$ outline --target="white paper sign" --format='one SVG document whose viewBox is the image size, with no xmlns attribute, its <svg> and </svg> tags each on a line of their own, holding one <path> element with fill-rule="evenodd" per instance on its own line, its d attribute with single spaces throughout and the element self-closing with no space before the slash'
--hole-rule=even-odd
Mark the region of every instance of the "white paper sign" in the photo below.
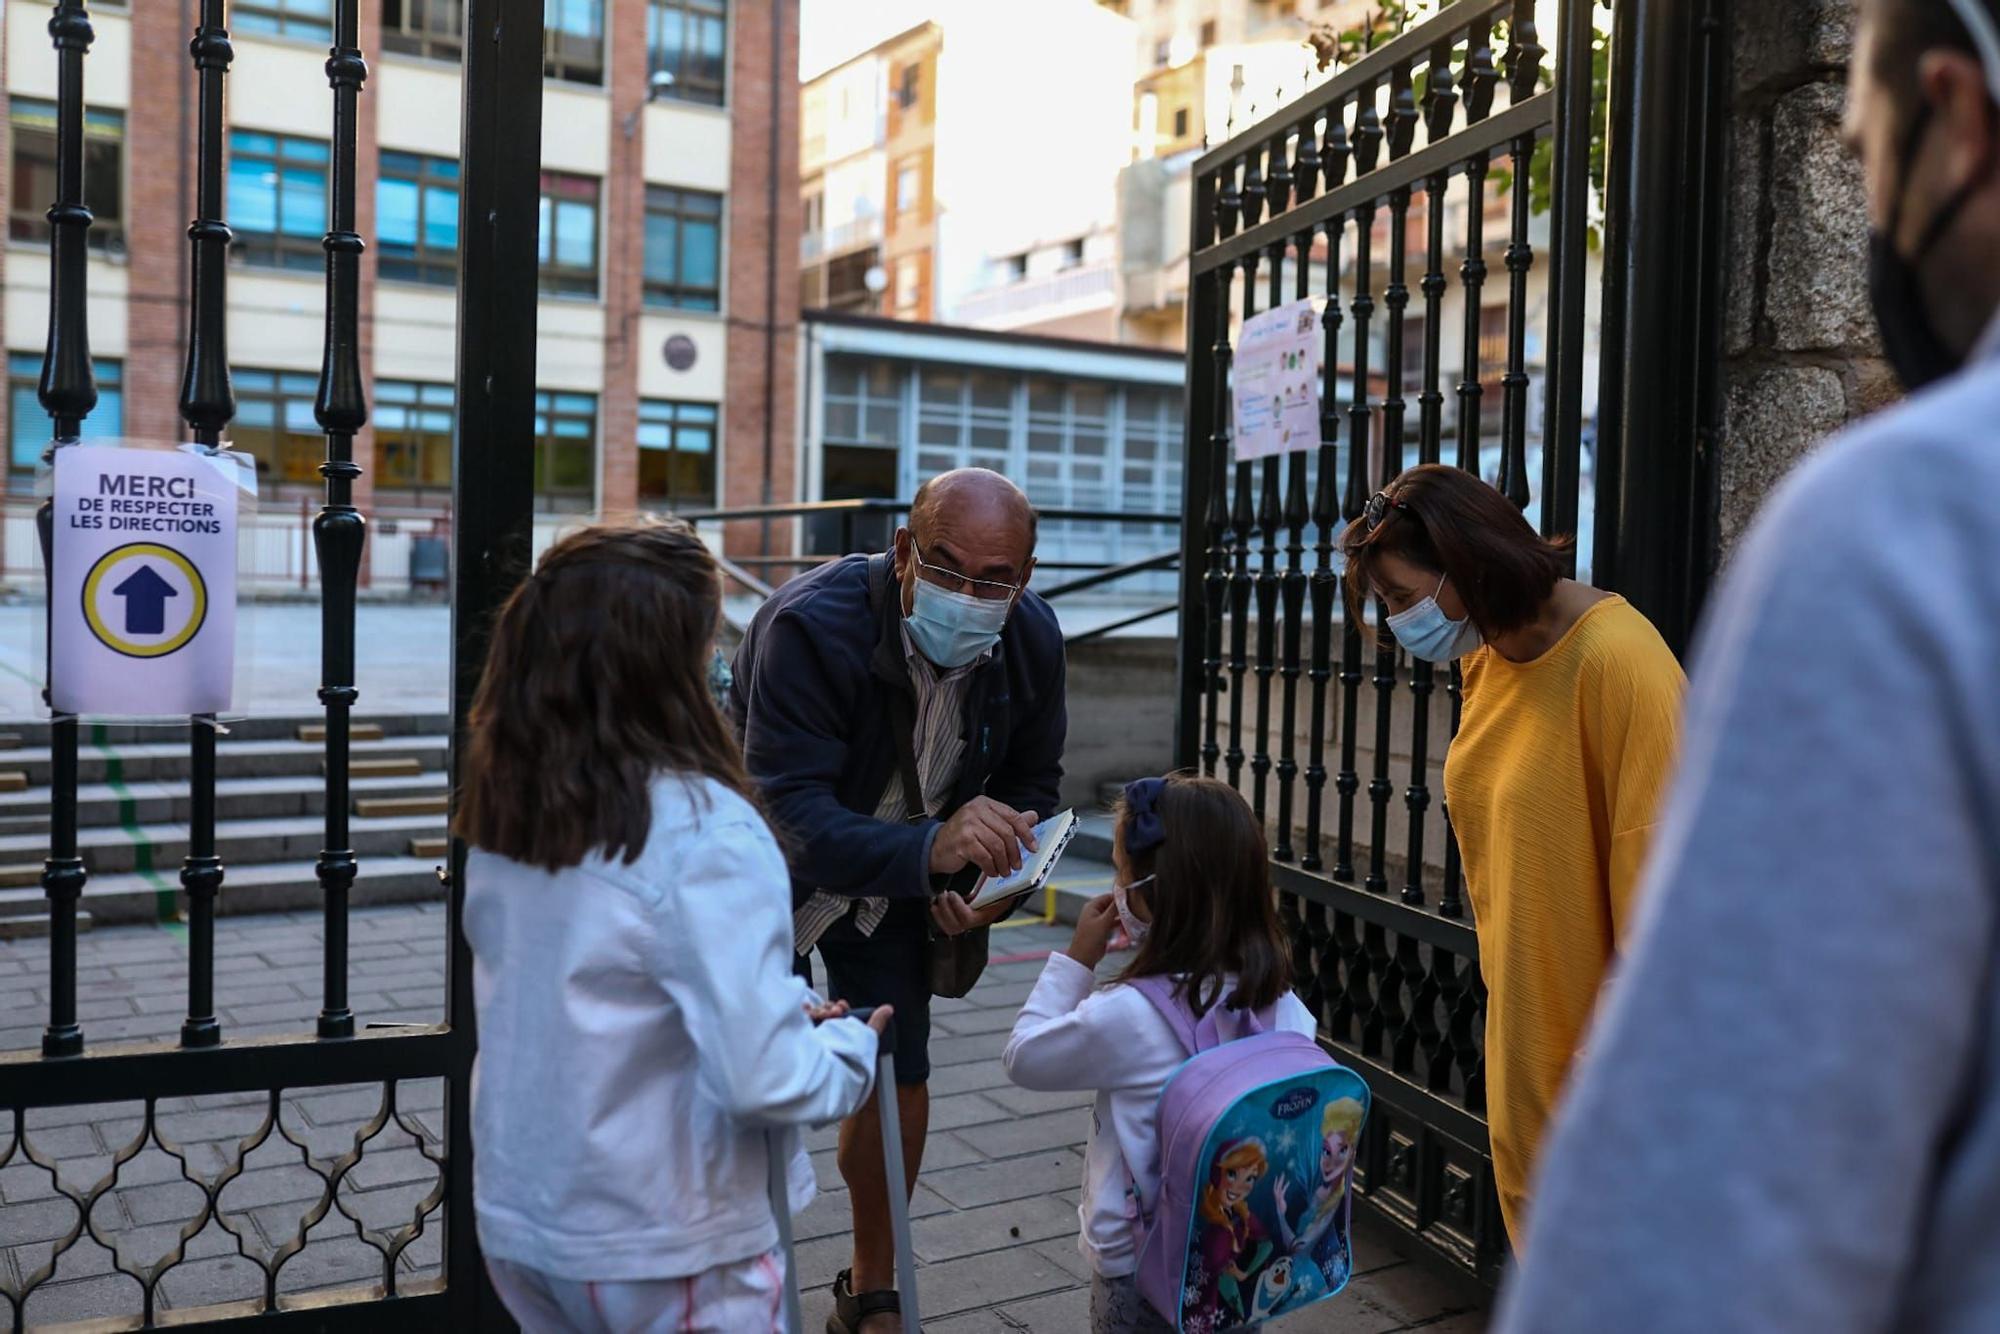
<svg viewBox="0 0 2000 1334">
<path fill-rule="evenodd" d="M 1244 321 L 1234 358 L 1235 452 L 1238 462 L 1315 448 L 1320 444 L 1321 329 L 1318 300 L 1309 298 L 1280 306 Z"/>
<path fill-rule="evenodd" d="M 231 471 L 198 452 L 71 445 L 55 450 L 51 628 L 51 703 L 54 711 L 79 714 L 176 715 L 227 711 L 231 701 L 235 648 L 238 486 Z"/>
</svg>

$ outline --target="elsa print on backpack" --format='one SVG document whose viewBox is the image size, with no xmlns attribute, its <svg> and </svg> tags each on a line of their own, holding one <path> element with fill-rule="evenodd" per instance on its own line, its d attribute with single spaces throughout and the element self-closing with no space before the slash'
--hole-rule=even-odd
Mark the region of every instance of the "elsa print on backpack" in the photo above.
<svg viewBox="0 0 2000 1334">
<path fill-rule="evenodd" d="M 1344 1288 L 1351 1270 L 1349 1189 L 1356 1141 L 1366 1114 L 1368 1091 L 1358 1076 L 1326 1059 L 1311 1042 L 1278 1031 L 1250 1035 L 1225 1044 L 1203 1045 L 1199 1024 L 1193 1056 L 1162 1096 L 1163 1145 L 1161 1194 L 1141 1251 L 1140 1290 L 1162 1310 L 1177 1295 L 1184 1332 L 1202 1334 L 1248 1326 L 1335 1295 Z M 1206 1183 L 1184 1228 L 1176 1213 L 1176 1182 L 1189 1177 Z M 1314 1183 L 1307 1193 L 1296 1190 L 1300 1180 Z"/>
<path fill-rule="evenodd" d="M 1092 1334 L 1210 1334 L 1248 1328 L 1336 1294 L 1348 1281 L 1350 1175 L 1369 1100 L 1366 1084 L 1319 1048 L 1314 1017 L 1291 991 L 1290 949 L 1276 913 L 1263 827 L 1239 793 L 1216 780 L 1178 775 L 1138 780 L 1124 790 L 1113 846 L 1115 889 L 1085 907 L 1068 950 L 1051 956 L 1013 1031 L 1003 1058 L 1013 1082 L 1038 1092 L 1090 1088 L 1098 1093 L 1085 1167 L 1079 1248 L 1092 1267 Z M 1096 975 L 1121 924 L 1136 953 L 1102 985 Z"/>
</svg>

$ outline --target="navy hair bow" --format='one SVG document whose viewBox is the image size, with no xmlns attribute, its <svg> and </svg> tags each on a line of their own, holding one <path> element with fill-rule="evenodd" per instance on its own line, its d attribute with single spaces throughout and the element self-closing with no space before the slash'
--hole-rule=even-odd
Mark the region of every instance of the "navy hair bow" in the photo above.
<svg viewBox="0 0 2000 1334">
<path fill-rule="evenodd" d="M 1154 849 L 1164 842 L 1165 834 L 1157 806 L 1158 796 L 1167 784 L 1164 778 L 1150 777 L 1130 782 L 1124 789 L 1124 799 L 1129 818 L 1124 837 L 1125 851 L 1129 854 L 1138 854 Z"/>
</svg>

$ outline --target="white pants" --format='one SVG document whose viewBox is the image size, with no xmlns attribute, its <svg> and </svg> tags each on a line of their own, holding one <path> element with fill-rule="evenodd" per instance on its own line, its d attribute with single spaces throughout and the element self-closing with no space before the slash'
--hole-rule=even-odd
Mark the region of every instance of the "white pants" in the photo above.
<svg viewBox="0 0 2000 1334">
<path fill-rule="evenodd" d="M 490 1260 L 487 1267 L 498 1294 L 525 1334 L 758 1334 L 764 1330 L 783 1334 L 783 1284 L 787 1281 L 783 1257 L 775 1250 L 750 1260 L 719 1266 L 693 1276 L 649 1281 L 582 1282 L 558 1278 L 528 1267 L 501 1260 Z"/>
</svg>

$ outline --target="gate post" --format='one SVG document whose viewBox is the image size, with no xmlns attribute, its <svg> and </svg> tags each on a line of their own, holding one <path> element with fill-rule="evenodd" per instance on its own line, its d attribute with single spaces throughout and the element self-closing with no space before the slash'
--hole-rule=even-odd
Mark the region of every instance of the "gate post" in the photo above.
<svg viewBox="0 0 2000 1334">
<path fill-rule="evenodd" d="M 1613 29 L 1606 171 L 1606 219 L 1594 574 L 1597 584 L 1620 591 L 1651 619 L 1677 654 L 1685 655 L 1706 588 L 1715 542 L 1715 478 L 1713 448 L 1718 418 L 1727 81 L 1726 0 L 1687 5 L 1666 0 L 1620 0 Z"/>
<path fill-rule="evenodd" d="M 451 785 L 457 792 L 471 701 L 484 661 L 488 628 L 498 607 L 528 570 L 532 543 L 537 244 L 542 86 L 543 8 L 541 0 L 468 0 L 465 35 L 456 392 L 459 409 L 453 449 Z M 465 843 L 454 837 L 450 859 L 447 1024 L 458 1038 L 448 1088 L 448 1143 L 457 1163 L 449 1184 L 447 1278 L 456 1329 L 502 1330 L 513 1327 L 485 1277 L 473 1222 L 470 1074 L 476 1046 L 470 951 L 463 932 Z"/>
</svg>

